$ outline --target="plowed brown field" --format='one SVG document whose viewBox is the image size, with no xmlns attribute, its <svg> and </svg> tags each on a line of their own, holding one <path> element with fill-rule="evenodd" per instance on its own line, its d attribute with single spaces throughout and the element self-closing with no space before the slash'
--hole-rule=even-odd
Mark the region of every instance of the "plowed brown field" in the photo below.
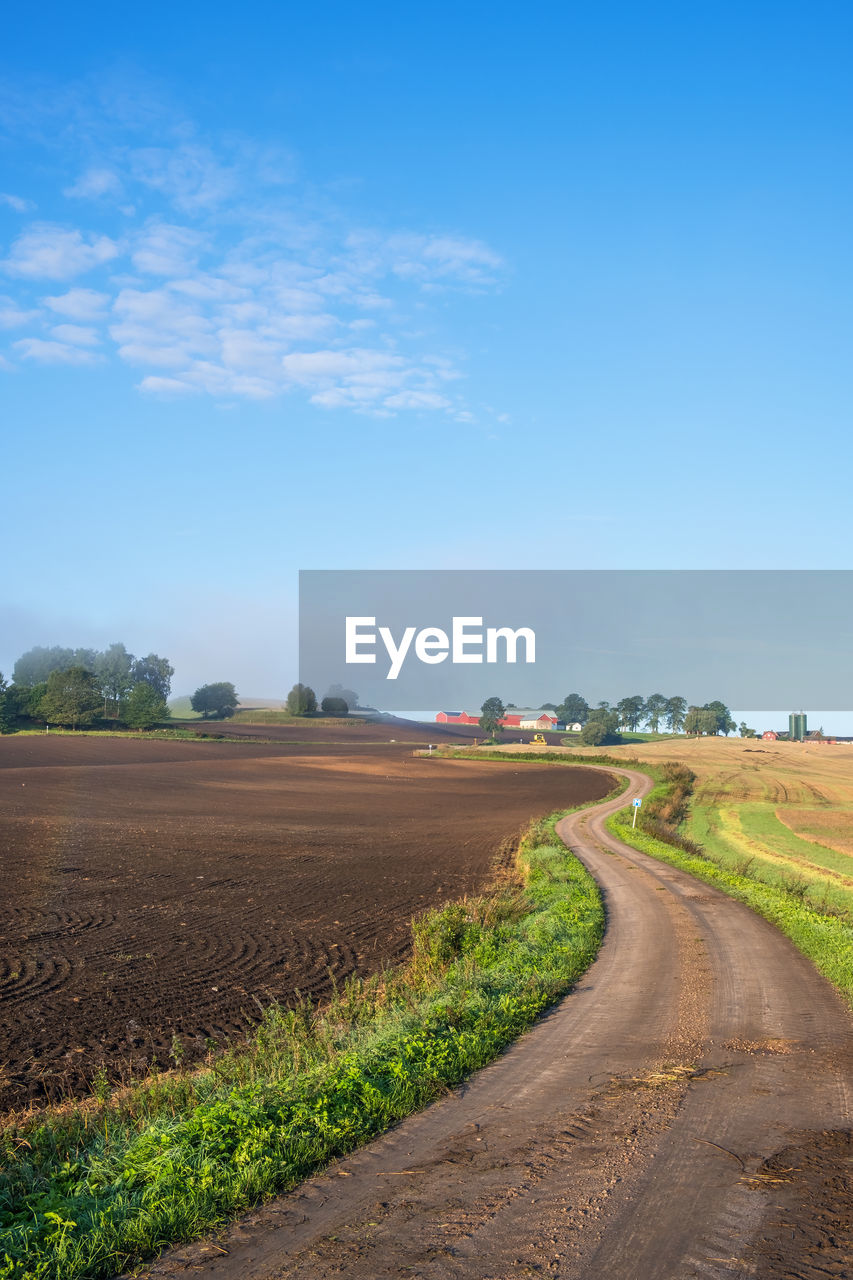
<svg viewBox="0 0 853 1280">
<path fill-rule="evenodd" d="M 0 1108 L 85 1090 L 101 1063 L 116 1080 L 143 1071 L 155 1059 L 165 1067 L 177 1034 L 188 1062 L 203 1056 L 209 1044 L 243 1034 L 264 1003 L 292 1000 L 296 991 L 322 999 L 331 983 L 405 957 L 410 943 L 409 923 L 415 912 L 482 888 L 497 860 L 532 817 L 606 795 L 613 782 L 604 772 L 415 758 L 411 750 L 423 729 L 394 725 L 320 731 L 266 730 L 276 741 L 202 742 L 59 736 L 0 738 Z"/>
</svg>

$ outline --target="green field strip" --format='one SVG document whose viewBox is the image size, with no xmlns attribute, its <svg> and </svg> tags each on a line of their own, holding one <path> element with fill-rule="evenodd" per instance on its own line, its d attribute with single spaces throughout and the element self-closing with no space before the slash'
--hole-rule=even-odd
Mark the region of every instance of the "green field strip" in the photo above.
<svg viewBox="0 0 853 1280">
<path fill-rule="evenodd" d="M 825 868 L 849 879 L 853 888 L 853 857 L 818 842 L 801 837 L 779 819 L 773 807 L 747 804 L 737 808 L 742 828 L 747 836 L 788 858 L 816 867 Z"/>
<path fill-rule="evenodd" d="M 748 836 L 739 827 L 737 819 L 740 809 L 723 810 L 696 805 L 692 810 L 688 826 L 688 836 L 703 847 L 706 856 L 726 870 L 741 874 L 747 871 L 751 879 L 775 888 L 786 889 L 797 881 L 813 901 L 840 911 L 853 911 L 853 888 L 839 882 L 836 873 L 773 851 L 760 841 Z"/>
</svg>

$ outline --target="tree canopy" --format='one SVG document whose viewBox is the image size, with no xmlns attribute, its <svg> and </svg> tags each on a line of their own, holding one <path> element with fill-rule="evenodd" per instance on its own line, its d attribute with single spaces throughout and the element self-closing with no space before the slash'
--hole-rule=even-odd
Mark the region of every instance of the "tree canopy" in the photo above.
<svg viewBox="0 0 853 1280">
<path fill-rule="evenodd" d="M 344 717 L 348 715 L 349 709 L 347 702 L 344 698 L 326 695 L 321 702 L 321 709 L 325 715 L 339 717 Z"/>
<path fill-rule="evenodd" d="M 575 692 L 566 696 L 563 701 L 555 710 L 559 720 L 568 725 L 574 723 L 585 724 L 588 718 L 590 709 L 588 704 L 582 696 Z"/>
<path fill-rule="evenodd" d="M 314 714 L 317 709 L 317 700 L 315 692 L 311 687 L 298 681 L 287 695 L 286 704 L 287 710 L 291 715 L 300 716 L 306 716 Z"/>
<path fill-rule="evenodd" d="M 199 687 L 192 695 L 190 700 L 192 709 L 202 714 L 205 719 L 212 717 L 219 719 L 232 717 L 238 705 L 238 698 L 233 683 L 227 682 L 217 682 Z"/>
<path fill-rule="evenodd" d="M 130 728 L 147 729 L 167 718 L 170 714 L 165 700 L 152 685 L 141 679 L 133 687 L 123 709 L 123 720 Z"/>
<path fill-rule="evenodd" d="M 0 734 L 12 732 L 15 717 L 13 699 L 9 693 L 9 687 L 1 672 L 0 675 Z"/>
<path fill-rule="evenodd" d="M 338 698 L 345 701 L 350 712 L 358 707 L 358 694 L 354 691 L 339 684 L 335 683 L 330 686 L 326 695 L 327 698 Z"/>
<path fill-rule="evenodd" d="M 78 726 L 92 723 L 100 709 L 101 691 L 93 673 L 80 665 L 63 670 L 51 672 L 46 683 L 46 689 L 38 704 L 37 714 L 47 722 L 70 727 L 75 730 Z"/>
<path fill-rule="evenodd" d="M 489 738 L 499 737 L 501 730 L 500 722 L 506 714 L 505 706 L 499 697 L 489 697 L 482 705 L 479 726 Z"/>
</svg>

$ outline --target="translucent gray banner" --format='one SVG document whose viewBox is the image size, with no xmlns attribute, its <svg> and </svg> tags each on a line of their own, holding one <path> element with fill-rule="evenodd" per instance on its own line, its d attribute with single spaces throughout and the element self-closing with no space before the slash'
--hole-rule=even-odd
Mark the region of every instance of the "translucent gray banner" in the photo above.
<svg viewBox="0 0 853 1280">
<path fill-rule="evenodd" d="M 732 707 L 849 710 L 853 708 L 853 571 L 363 571 L 313 570 L 300 572 L 300 679 L 322 698 L 334 684 L 357 691 L 361 705 L 389 711 L 423 708 L 476 711 L 490 695 L 532 709 L 578 691 L 590 704 L 657 692 L 699 705 L 717 699 Z"/>
</svg>

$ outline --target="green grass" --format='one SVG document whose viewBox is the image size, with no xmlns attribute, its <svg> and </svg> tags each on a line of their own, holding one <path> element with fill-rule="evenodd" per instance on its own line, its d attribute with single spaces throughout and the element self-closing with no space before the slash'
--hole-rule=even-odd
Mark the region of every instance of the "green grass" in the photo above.
<svg viewBox="0 0 853 1280">
<path fill-rule="evenodd" d="M 719 889 L 747 905 L 779 928 L 815 965 L 822 974 L 839 989 L 846 1000 L 853 1006 L 853 926 L 846 920 L 807 905 L 799 888 L 790 881 L 787 887 L 780 882 L 770 883 L 758 878 L 751 867 L 746 873 L 736 871 L 731 865 L 721 865 L 705 856 L 697 856 L 678 849 L 640 829 L 631 830 L 630 810 L 625 808 L 607 820 L 607 825 L 613 834 L 630 846 L 681 869 Z"/>
<path fill-rule="evenodd" d="M 810 904 L 846 915 L 853 921 L 853 887 L 840 882 L 831 872 L 853 875 L 853 860 L 839 852 L 800 838 L 777 819 L 773 806 L 756 803 L 744 803 L 730 809 L 737 821 L 733 822 L 727 809 L 695 804 L 691 812 L 688 828 L 691 837 L 701 844 L 707 856 L 723 868 L 743 874 L 748 868 L 749 878 L 777 888 L 790 889 L 792 885 Z"/>
<path fill-rule="evenodd" d="M 192 710 L 190 695 L 178 697 L 169 700 L 168 705 L 169 710 L 173 718 L 182 720 L 197 719 L 201 719 L 201 714 Z"/>
<path fill-rule="evenodd" d="M 197 1236 L 267 1197 L 291 1187 L 335 1157 L 359 1145 L 433 1099 L 496 1056 L 577 980 L 594 958 L 604 930 L 603 906 L 595 882 L 557 839 L 553 824 L 562 814 L 536 825 L 521 846 L 519 878 L 483 896 L 427 913 L 413 924 L 413 957 L 406 968 L 347 983 L 326 1011 L 316 1012 L 306 1003 L 293 1010 L 269 1008 L 249 1045 L 233 1048 L 197 1072 L 163 1074 L 110 1098 L 107 1082 L 96 1079 L 90 1103 L 7 1127 L 0 1137 L 0 1277 L 4 1280 L 77 1280 L 114 1275 L 173 1242 Z"/>
</svg>

